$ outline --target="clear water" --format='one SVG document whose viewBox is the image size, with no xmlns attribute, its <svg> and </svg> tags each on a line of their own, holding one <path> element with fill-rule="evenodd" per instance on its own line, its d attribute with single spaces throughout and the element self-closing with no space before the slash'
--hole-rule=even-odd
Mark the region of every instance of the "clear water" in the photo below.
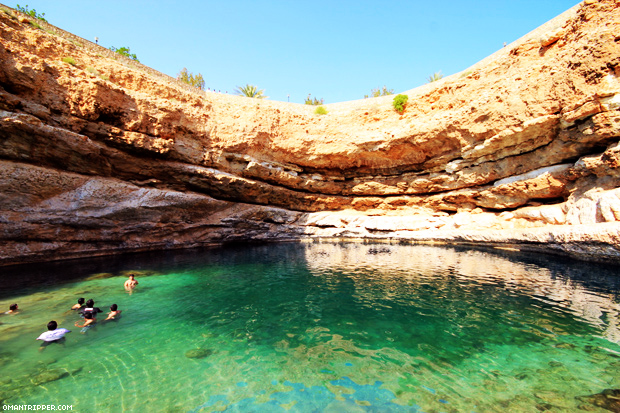
<svg viewBox="0 0 620 413">
<path fill-rule="evenodd" d="M 604 410 L 578 398 L 620 386 L 619 272 L 613 268 L 546 257 L 423 246 L 313 243 L 233 247 L 178 253 L 139 255 L 3 269 L 0 309 L 16 301 L 22 310 L 18 315 L 0 315 L 0 399 L 6 404 L 73 404 L 73 411 L 126 411 L 353 412 L 509 412 Z M 123 312 L 119 321 L 102 323 L 83 334 L 72 324 L 80 318 L 69 309 L 79 297 L 93 298 L 104 311 L 115 302 Z M 51 345 L 41 352 L 36 338 L 52 318 L 71 331 L 64 345 Z M 139 285 L 131 295 L 122 288 L 128 272 L 136 272 Z M 187 351 L 204 349 L 203 358 L 187 358 Z M 61 378 L 47 382 L 49 375 Z"/>
</svg>

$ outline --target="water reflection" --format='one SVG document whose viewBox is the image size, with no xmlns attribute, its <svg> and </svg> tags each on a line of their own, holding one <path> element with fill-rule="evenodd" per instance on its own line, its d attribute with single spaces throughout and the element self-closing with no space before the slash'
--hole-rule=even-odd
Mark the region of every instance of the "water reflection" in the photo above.
<svg viewBox="0 0 620 413">
<path fill-rule="evenodd" d="M 323 275 L 328 273 L 363 272 L 372 269 L 372 277 L 352 278 L 359 296 L 373 296 L 375 302 L 368 305 L 381 305 L 376 302 L 379 298 L 389 300 L 408 286 L 430 286 L 447 296 L 451 295 L 450 286 L 457 282 L 463 286 L 488 285 L 498 287 L 515 294 L 530 296 L 555 308 L 563 308 L 592 325 L 601 329 L 603 337 L 615 343 L 620 343 L 618 290 L 620 285 L 620 273 L 611 267 L 574 261 L 561 265 L 554 261 L 547 261 L 545 256 L 499 251 L 490 252 L 457 248 L 417 245 L 348 243 L 348 244 L 314 242 L 305 246 L 307 264 L 314 275 Z M 373 294 L 365 293 L 371 289 Z"/>
</svg>

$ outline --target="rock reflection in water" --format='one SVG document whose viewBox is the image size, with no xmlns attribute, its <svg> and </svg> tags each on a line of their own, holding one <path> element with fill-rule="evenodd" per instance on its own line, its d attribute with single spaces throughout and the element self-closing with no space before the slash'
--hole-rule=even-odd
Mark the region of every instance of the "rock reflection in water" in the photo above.
<svg viewBox="0 0 620 413">
<path fill-rule="evenodd" d="M 620 344 L 620 305 L 615 294 L 596 289 L 597 278 L 606 276 L 598 271 L 592 273 L 592 267 L 579 261 L 553 271 L 552 267 L 539 265 L 535 259 L 531 262 L 522 261 L 523 255 L 499 251 L 495 252 L 420 245 L 346 243 L 327 243 L 315 242 L 306 244 L 306 261 L 314 275 L 353 271 L 366 273 L 372 268 L 372 277 L 352 278 L 361 294 L 371 287 L 376 298 L 377 288 L 382 290 L 382 298 L 389 298 L 393 290 L 401 289 L 404 284 L 430 284 L 440 288 L 445 283 L 445 268 L 453 280 L 462 284 L 486 284 L 500 286 L 509 291 L 533 297 L 544 303 L 563 308 L 594 326 L 601 328 L 606 339 Z"/>
</svg>

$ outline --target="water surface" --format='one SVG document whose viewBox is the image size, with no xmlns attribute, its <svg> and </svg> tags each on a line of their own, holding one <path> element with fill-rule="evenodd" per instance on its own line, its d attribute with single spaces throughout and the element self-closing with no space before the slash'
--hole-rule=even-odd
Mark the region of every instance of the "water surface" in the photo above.
<svg viewBox="0 0 620 413">
<path fill-rule="evenodd" d="M 17 302 L 22 310 L 18 315 L 0 315 L 0 398 L 7 404 L 70 404 L 77 411 L 323 411 L 425 412 L 474 411 L 603 411 L 583 397 L 620 386 L 619 274 L 614 268 L 547 257 L 423 246 L 313 243 L 219 248 L 201 251 L 127 256 L 12 268 L 3 271 L 0 309 Z M 78 297 L 93 298 L 104 311 L 115 302 L 123 312 L 120 320 L 101 324 L 83 334 L 72 324 L 81 319 L 69 309 Z M 41 352 L 35 339 L 52 319 L 71 330 L 64 345 L 51 345 Z M 129 272 L 136 272 L 139 286 L 129 295 L 122 286 Z M 190 359 L 192 349 L 202 357 Z"/>
</svg>

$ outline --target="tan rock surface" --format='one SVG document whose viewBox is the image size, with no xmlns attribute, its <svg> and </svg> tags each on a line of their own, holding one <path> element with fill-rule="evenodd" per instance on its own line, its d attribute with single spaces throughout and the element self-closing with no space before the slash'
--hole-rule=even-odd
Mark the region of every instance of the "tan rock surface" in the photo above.
<svg viewBox="0 0 620 413">
<path fill-rule="evenodd" d="M 190 247 L 233 240 L 291 240 L 309 237 L 339 237 L 517 245 L 605 261 L 620 260 L 619 228 L 620 212 L 620 3 L 610 0 L 584 3 L 464 72 L 408 92 L 409 105 L 401 116 L 392 109 L 390 96 L 328 105 L 328 115 L 314 115 L 313 107 L 199 91 L 52 26 L 39 30 L 13 10 L 0 11 L 0 233 L 0 264 L 150 249 Z"/>
</svg>

